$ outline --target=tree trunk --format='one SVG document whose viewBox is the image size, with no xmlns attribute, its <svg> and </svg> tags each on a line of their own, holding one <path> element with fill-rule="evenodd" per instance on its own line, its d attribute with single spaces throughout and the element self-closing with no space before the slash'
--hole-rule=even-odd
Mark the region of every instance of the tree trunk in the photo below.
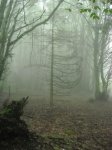
<svg viewBox="0 0 112 150">
<path fill-rule="evenodd" d="M 51 77 L 50 81 L 51 79 L 50 84 L 50 107 L 52 110 L 54 103 L 54 98 L 53 100 L 54 96 L 54 16 L 53 14 L 52 21 L 52 41 L 51 54 Z M 53 9 L 54 7 L 54 0 L 53 1 Z"/>
<path fill-rule="evenodd" d="M 95 34 L 94 37 L 95 35 L 94 40 L 94 73 L 95 87 L 95 99 L 99 99 L 100 91 L 100 85 L 99 72 L 99 68 L 98 64 L 99 58 L 98 59 L 99 49 L 99 42 L 98 44 L 99 38 L 99 29 L 95 28 L 94 31 Z"/>
</svg>

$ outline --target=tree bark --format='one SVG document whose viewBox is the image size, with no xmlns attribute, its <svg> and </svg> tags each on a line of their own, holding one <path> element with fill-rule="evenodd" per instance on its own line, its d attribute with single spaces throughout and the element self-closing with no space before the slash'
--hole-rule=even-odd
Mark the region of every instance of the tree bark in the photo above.
<svg viewBox="0 0 112 150">
<path fill-rule="evenodd" d="M 99 48 L 98 42 L 99 38 L 99 29 L 95 28 L 94 31 L 95 35 L 94 36 L 94 73 L 95 87 L 95 99 L 98 99 L 100 94 L 100 87 L 99 72 L 98 60 Z"/>
</svg>

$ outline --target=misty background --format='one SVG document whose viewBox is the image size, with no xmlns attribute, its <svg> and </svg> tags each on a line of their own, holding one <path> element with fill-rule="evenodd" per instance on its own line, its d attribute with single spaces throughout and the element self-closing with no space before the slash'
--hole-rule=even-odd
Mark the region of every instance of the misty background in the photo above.
<svg viewBox="0 0 112 150">
<path fill-rule="evenodd" d="M 28 34 L 17 43 L 14 47 L 12 54 L 12 58 L 8 61 L 9 63 L 8 70 L 5 74 L 6 78 L 1 82 L 1 87 L 4 92 L 8 92 L 10 91 L 11 97 L 21 97 L 21 95 L 28 95 L 32 98 L 40 98 L 45 100 L 49 100 L 50 95 L 51 77 L 53 80 L 53 91 L 54 99 L 71 99 L 73 100 L 76 95 L 83 98 L 94 97 L 95 88 L 94 83 L 94 72 L 93 57 L 94 49 L 95 33 L 98 28 L 99 32 L 99 41 L 98 46 L 101 47 L 102 45 L 102 38 L 105 34 L 102 30 L 106 23 L 108 24 L 112 17 L 109 17 L 107 21 L 103 19 L 103 15 L 101 12 L 99 15 L 102 19 L 93 21 L 88 14 L 80 13 L 79 8 L 83 7 L 80 4 L 76 3 L 72 0 L 63 3 L 51 19 L 45 24 L 37 28 Z M 48 1 L 39 1 L 38 4 L 38 13 L 36 10 L 37 5 L 32 3 L 31 11 L 32 11 L 34 16 L 40 13 L 44 8 L 49 12 L 50 9 L 56 5 L 56 1 L 52 2 Z M 109 26 L 108 37 L 109 37 L 105 43 L 109 43 L 106 47 L 111 52 L 112 41 L 111 43 L 112 35 L 112 30 Z M 108 92 L 111 97 L 111 83 L 108 88 Z M 33 15 L 28 14 L 30 19 Z M 51 75 L 51 70 L 53 71 Z M 87 5 L 86 3 L 83 5 Z"/>
</svg>

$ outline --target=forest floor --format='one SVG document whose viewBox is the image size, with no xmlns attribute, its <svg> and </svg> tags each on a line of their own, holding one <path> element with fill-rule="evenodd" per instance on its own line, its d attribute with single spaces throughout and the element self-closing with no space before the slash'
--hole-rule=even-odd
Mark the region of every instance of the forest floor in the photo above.
<svg viewBox="0 0 112 150">
<path fill-rule="evenodd" d="M 50 111 L 50 110 L 47 105 L 40 105 L 36 106 L 36 101 L 35 103 L 31 102 L 32 103 L 27 106 L 25 113 L 24 119 L 27 123 L 30 130 L 40 135 L 49 141 L 54 148 L 54 150 L 112 150 L 112 102 L 95 102 L 83 101 L 71 102 L 67 101 L 63 101 L 61 102 L 56 104 L 53 111 Z"/>
</svg>

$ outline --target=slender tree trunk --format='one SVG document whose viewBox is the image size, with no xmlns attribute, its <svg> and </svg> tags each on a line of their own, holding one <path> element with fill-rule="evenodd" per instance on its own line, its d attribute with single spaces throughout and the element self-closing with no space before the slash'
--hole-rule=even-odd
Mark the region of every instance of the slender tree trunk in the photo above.
<svg viewBox="0 0 112 150">
<path fill-rule="evenodd" d="M 54 79 L 53 81 L 54 75 L 54 16 L 53 14 L 52 21 L 52 39 L 51 43 L 52 41 L 51 54 L 51 76 L 50 74 L 51 78 L 50 81 L 51 79 L 50 84 L 50 108 L 53 108 L 54 102 Z M 53 1 L 53 9 L 54 7 L 54 0 Z"/>
<path fill-rule="evenodd" d="M 106 52 L 107 43 L 108 39 L 109 31 L 107 27 L 105 29 L 105 24 L 102 29 L 101 43 L 100 52 L 101 50 L 100 57 L 99 65 L 100 69 L 101 80 L 102 88 L 102 92 L 101 90 L 102 98 L 103 100 L 107 100 L 108 98 L 108 90 L 107 92 L 108 85 L 108 76 L 106 80 L 104 72 L 105 70 L 104 69 L 105 59 L 107 59 L 105 55 L 107 55 L 108 52 Z"/>
<path fill-rule="evenodd" d="M 106 35 L 102 35 L 101 41 L 102 41 L 101 45 L 101 49 L 100 60 L 100 64 L 99 62 L 101 76 L 102 87 L 102 91 L 100 92 L 102 92 L 102 96 L 103 100 L 107 100 L 108 99 L 107 94 L 108 96 L 107 92 L 107 89 L 108 85 L 106 79 L 105 81 L 104 72 L 104 60 L 105 62 L 104 57 L 104 52 L 106 47 L 105 46 L 106 41 L 105 36 Z"/>
<path fill-rule="evenodd" d="M 98 58 L 99 52 L 99 42 L 98 44 L 99 38 L 99 30 L 97 29 L 94 30 L 95 35 L 94 40 L 94 73 L 95 87 L 95 99 L 98 99 L 100 94 L 100 86 L 99 71 L 98 60 L 100 59 Z"/>
</svg>

